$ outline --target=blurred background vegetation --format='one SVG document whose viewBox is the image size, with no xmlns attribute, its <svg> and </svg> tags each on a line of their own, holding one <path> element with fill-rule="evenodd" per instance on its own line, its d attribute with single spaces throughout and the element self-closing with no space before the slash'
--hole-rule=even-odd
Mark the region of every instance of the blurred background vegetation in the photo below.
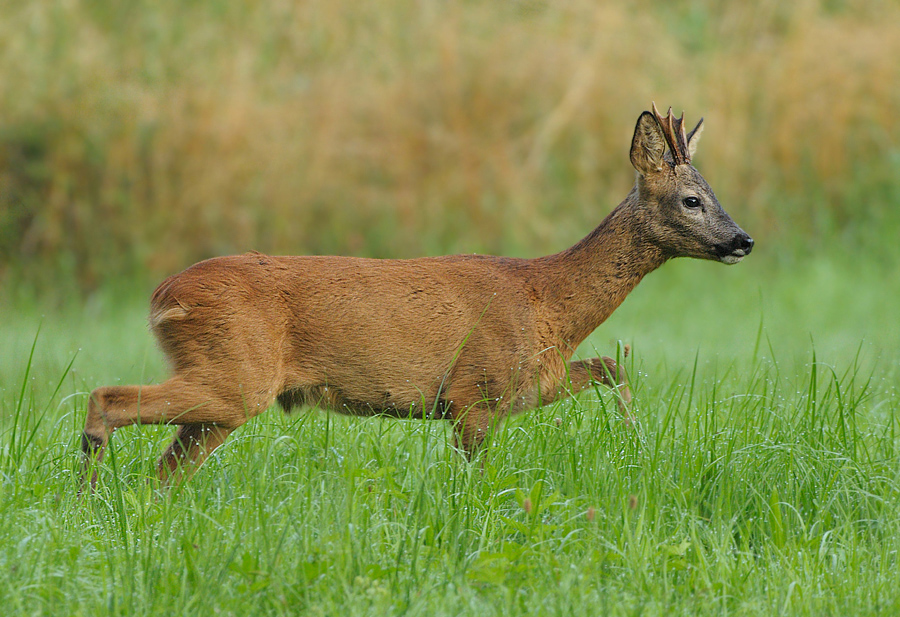
<svg viewBox="0 0 900 617">
<path fill-rule="evenodd" d="M 276 253 L 406 257 L 464 251 L 530 256 L 561 250 L 587 233 L 624 197 L 634 180 L 627 153 L 636 117 L 652 102 L 685 111 L 689 125 L 705 115 L 707 129 L 695 161 L 731 215 L 757 239 L 759 259 L 786 262 L 826 254 L 852 261 L 896 264 L 900 197 L 900 4 L 871 0 L 729 3 L 705 1 L 447 3 L 425 0 L 267 2 L 183 1 L 85 2 L 68 0 L 2 3 L 0 16 L 0 299 L 28 293 L 46 297 L 85 297 L 106 287 L 146 293 L 162 278 L 208 256 L 254 250 Z"/>
</svg>

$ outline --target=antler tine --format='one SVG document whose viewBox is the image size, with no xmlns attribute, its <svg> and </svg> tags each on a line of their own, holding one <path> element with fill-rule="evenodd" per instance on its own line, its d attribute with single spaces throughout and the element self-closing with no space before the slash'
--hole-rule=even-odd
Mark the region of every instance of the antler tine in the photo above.
<svg viewBox="0 0 900 617">
<path fill-rule="evenodd" d="M 682 153 L 686 163 L 690 163 L 691 158 L 689 150 L 687 147 L 687 140 L 684 119 L 684 109 L 677 123 L 678 129 L 679 147 Z"/>
<path fill-rule="evenodd" d="M 681 117 L 675 120 L 670 106 L 665 118 L 660 114 L 654 102 L 652 102 L 652 110 L 654 115 L 663 131 L 664 136 L 669 146 L 675 165 L 685 164 L 690 163 L 690 156 L 687 146 L 686 134 L 684 124 L 684 112 L 682 112 Z"/>
</svg>

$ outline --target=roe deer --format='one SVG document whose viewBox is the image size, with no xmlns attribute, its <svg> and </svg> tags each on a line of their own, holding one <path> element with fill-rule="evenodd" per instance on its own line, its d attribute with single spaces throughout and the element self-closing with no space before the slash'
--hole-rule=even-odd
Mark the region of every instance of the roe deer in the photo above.
<svg viewBox="0 0 900 617">
<path fill-rule="evenodd" d="M 753 249 L 753 241 L 722 209 L 709 185 L 690 163 L 702 129 L 702 120 L 686 135 L 682 118 L 662 117 L 654 106 L 638 117 L 630 152 L 637 179 L 628 196 L 584 240 L 557 254 L 534 259 L 465 255 L 399 260 L 309 256 L 268 256 L 257 253 L 209 259 L 165 280 L 152 295 L 149 325 L 171 365 L 173 377 L 158 385 L 101 387 L 91 392 L 82 443 L 86 471 L 96 483 L 95 461 L 101 458 L 113 430 L 136 422 L 179 425 L 175 438 L 158 463 L 159 479 L 186 478 L 230 433 L 277 401 L 285 411 L 301 405 L 318 405 L 341 413 L 416 418 L 447 418 L 454 423 L 457 444 L 471 457 L 476 453 L 493 419 L 564 398 L 597 382 L 617 389 L 622 407 L 632 399 L 624 369 L 609 357 L 569 361 L 577 346 L 615 310 L 642 278 L 672 257 L 692 257 L 736 264 Z"/>
</svg>

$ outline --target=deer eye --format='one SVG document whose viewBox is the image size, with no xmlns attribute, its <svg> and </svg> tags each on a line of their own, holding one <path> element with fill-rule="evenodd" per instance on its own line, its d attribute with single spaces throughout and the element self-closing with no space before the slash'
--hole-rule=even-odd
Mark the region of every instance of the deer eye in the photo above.
<svg viewBox="0 0 900 617">
<path fill-rule="evenodd" d="M 701 204 L 700 200 L 697 197 L 691 196 L 683 199 L 683 204 L 686 208 L 693 209 L 699 208 Z"/>
</svg>

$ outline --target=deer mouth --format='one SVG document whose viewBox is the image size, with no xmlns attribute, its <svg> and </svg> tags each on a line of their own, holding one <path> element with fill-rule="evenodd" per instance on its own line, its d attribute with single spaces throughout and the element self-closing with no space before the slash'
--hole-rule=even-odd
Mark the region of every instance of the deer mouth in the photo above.
<svg viewBox="0 0 900 617">
<path fill-rule="evenodd" d="M 738 263 L 743 260 L 746 255 L 741 249 L 732 253 L 718 257 L 720 261 L 728 265 L 733 265 Z"/>
<path fill-rule="evenodd" d="M 723 263 L 730 265 L 738 263 L 753 250 L 754 241 L 747 234 L 742 232 L 734 237 L 729 243 L 717 245 L 715 251 L 717 258 Z"/>
</svg>

